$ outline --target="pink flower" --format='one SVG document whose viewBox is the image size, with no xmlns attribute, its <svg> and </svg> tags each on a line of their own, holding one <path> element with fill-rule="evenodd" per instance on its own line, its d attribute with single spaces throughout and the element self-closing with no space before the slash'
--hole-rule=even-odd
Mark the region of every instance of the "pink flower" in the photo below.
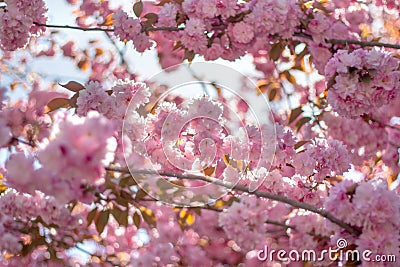
<svg viewBox="0 0 400 267">
<path fill-rule="evenodd" d="M 328 101 L 336 111 L 341 115 L 353 118 L 368 113 L 372 112 L 383 105 L 388 104 L 398 95 L 399 87 L 400 73 L 398 70 L 399 62 L 396 58 L 381 50 L 374 49 L 370 51 L 362 49 L 358 49 L 350 53 L 346 51 L 339 51 L 326 65 L 325 72 L 328 81 L 334 80 L 333 86 L 329 88 Z"/>
<path fill-rule="evenodd" d="M 318 45 L 313 42 L 308 47 L 309 51 L 312 56 L 312 61 L 315 67 L 318 71 L 319 73 L 323 75 L 324 73 L 325 67 L 328 61 L 331 59 L 332 55 L 328 48 Z"/>
<path fill-rule="evenodd" d="M 250 25 L 244 22 L 235 23 L 232 29 L 232 35 L 233 37 L 237 42 L 245 44 L 250 42 L 254 37 L 253 27 Z"/>
<path fill-rule="evenodd" d="M 17 0 L 8 0 L 6 9 L 0 9 L 0 45 L 3 49 L 12 51 L 25 46 L 29 40 L 31 36 L 34 36 L 45 30 L 42 26 L 33 25 L 33 22 L 45 24 L 47 20 L 46 14 L 47 10 L 45 3 L 41 0 L 31 0 L 27 1 Z"/>
<path fill-rule="evenodd" d="M 86 85 L 85 89 L 79 92 L 79 96 L 77 100 L 77 114 L 81 116 L 85 116 L 90 110 L 99 110 L 101 106 L 105 103 L 106 103 L 106 99 L 109 97 L 105 90 L 99 82 L 95 82 L 91 81 Z"/>
<path fill-rule="evenodd" d="M 202 19 L 196 18 L 192 18 L 187 21 L 186 20 L 185 28 L 185 32 L 190 36 L 199 36 L 204 35 L 205 29 L 206 31 L 205 25 Z"/>
<path fill-rule="evenodd" d="M 0 118 L 0 147 L 4 147 L 5 146 L 11 141 L 12 135 L 10 127 L 8 127 L 6 122 L 5 120 Z"/>
<path fill-rule="evenodd" d="M 114 20 L 114 33 L 119 37 L 121 41 L 132 41 L 137 51 L 143 52 L 151 47 L 152 43 L 149 38 L 145 33 L 142 33 L 142 27 L 139 19 L 131 18 L 133 17 L 128 17 L 127 13 L 121 10 L 116 11 L 113 16 Z"/>
</svg>

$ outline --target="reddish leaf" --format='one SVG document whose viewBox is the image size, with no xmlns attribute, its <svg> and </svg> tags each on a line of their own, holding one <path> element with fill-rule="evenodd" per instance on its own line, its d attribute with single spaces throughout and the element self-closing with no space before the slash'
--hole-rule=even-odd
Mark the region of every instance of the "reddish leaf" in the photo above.
<svg viewBox="0 0 400 267">
<path fill-rule="evenodd" d="M 69 99 L 69 105 L 73 108 L 77 108 L 77 100 L 79 96 L 79 92 L 75 93 L 72 97 L 72 98 Z"/>
<path fill-rule="evenodd" d="M 205 176 L 212 176 L 214 173 L 216 168 L 212 166 L 210 166 L 206 168 L 202 171 Z"/>
<path fill-rule="evenodd" d="M 144 198 L 146 195 L 147 197 L 147 193 L 143 190 L 142 189 L 138 190 L 135 196 L 135 200 L 140 200 Z"/>
<path fill-rule="evenodd" d="M 147 19 L 146 23 L 149 23 L 150 25 L 155 24 L 158 20 L 158 15 L 154 13 L 146 13 L 148 14 L 144 15 L 144 19 L 145 18 Z"/>
<path fill-rule="evenodd" d="M 269 53 L 269 57 L 273 60 L 275 61 L 278 60 L 282 53 L 284 49 L 284 45 L 280 42 L 273 44 L 271 49 Z"/>
<path fill-rule="evenodd" d="M 166 4 L 171 2 L 173 0 L 161 0 L 160 3 L 156 4 L 156 6 L 162 6 Z"/>
<path fill-rule="evenodd" d="M 136 211 L 133 215 L 133 221 L 136 227 L 139 228 L 140 228 L 141 221 L 141 217 L 140 216 Z"/>
<path fill-rule="evenodd" d="M 272 101 L 276 98 L 277 94 L 277 89 L 273 88 L 274 89 L 271 89 L 268 95 L 269 101 Z"/>
<path fill-rule="evenodd" d="M 182 221 L 186 224 L 190 226 L 194 224 L 195 220 L 195 216 L 191 213 L 188 211 L 184 209 L 182 209 L 179 214 L 180 219 L 182 219 Z"/>
<path fill-rule="evenodd" d="M 89 226 L 92 222 L 97 214 L 97 209 L 98 209 L 97 207 L 93 209 L 93 210 L 88 213 L 87 218 L 87 226 Z"/>
<path fill-rule="evenodd" d="M 302 140 L 304 141 L 300 141 L 295 144 L 294 149 L 296 149 L 296 150 L 301 147 L 305 144 L 309 142 L 308 140 Z"/>
<path fill-rule="evenodd" d="M 96 51 L 95 57 L 102 55 L 104 52 L 101 48 L 97 48 L 95 49 Z"/>
<path fill-rule="evenodd" d="M 136 2 L 133 7 L 133 10 L 136 16 L 139 18 L 143 11 L 143 2 L 141 1 L 137 2 Z"/>
<path fill-rule="evenodd" d="M 82 71 L 86 71 L 88 70 L 90 66 L 90 62 L 86 59 L 82 59 L 84 60 L 79 61 L 77 65 L 79 69 L 80 68 Z"/>
<path fill-rule="evenodd" d="M 302 112 L 302 108 L 301 106 L 292 110 L 291 111 L 289 118 L 289 124 L 290 124 L 296 120 L 303 111 Z"/>
<path fill-rule="evenodd" d="M 297 131 L 299 131 L 303 125 L 304 125 L 312 119 L 309 117 L 304 117 L 302 118 L 296 123 L 295 127 Z"/>
<path fill-rule="evenodd" d="M 68 82 L 68 83 L 64 85 L 60 84 L 59 85 L 73 92 L 80 92 L 78 91 L 82 90 L 86 88 L 81 84 L 77 82 L 73 81 L 72 81 Z"/>
<path fill-rule="evenodd" d="M 48 113 L 61 108 L 66 108 L 70 107 L 69 99 L 65 98 L 54 98 L 47 104 L 46 108 L 46 113 Z"/>
<path fill-rule="evenodd" d="M 102 26 L 112 26 L 113 24 L 113 13 L 112 13 L 108 15 L 107 15 L 103 23 L 99 25 Z"/>
<path fill-rule="evenodd" d="M 113 216 L 119 224 L 121 226 L 125 226 L 125 228 L 128 224 L 128 217 L 129 215 L 128 210 L 123 210 L 119 208 L 116 206 L 114 206 L 111 212 Z"/>
<path fill-rule="evenodd" d="M 335 81 L 337 74 L 334 75 L 328 80 L 327 85 L 327 89 L 330 89 L 335 83 Z"/>
<path fill-rule="evenodd" d="M 109 219 L 110 211 L 108 210 L 104 210 L 100 212 L 98 217 L 95 219 L 95 223 L 96 229 L 100 235 L 104 230 L 104 229 L 107 224 Z"/>
<path fill-rule="evenodd" d="M 195 55 L 194 51 L 186 49 L 185 50 L 184 55 L 184 59 L 187 59 L 190 64 L 193 60 L 195 56 Z"/>
<path fill-rule="evenodd" d="M 132 176 L 129 176 L 121 178 L 119 182 L 119 186 L 123 187 L 123 188 L 132 186 L 137 184 L 133 177 Z"/>
<path fill-rule="evenodd" d="M 153 212 L 149 209 L 143 206 L 141 206 L 140 209 L 142 216 L 145 222 L 149 225 L 155 227 L 157 223 L 156 218 Z"/>
</svg>

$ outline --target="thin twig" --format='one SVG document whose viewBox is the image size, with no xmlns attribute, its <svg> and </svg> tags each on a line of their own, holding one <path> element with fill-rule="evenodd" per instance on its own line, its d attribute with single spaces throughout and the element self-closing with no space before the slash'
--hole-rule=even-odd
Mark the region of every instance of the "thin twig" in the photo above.
<svg viewBox="0 0 400 267">
<path fill-rule="evenodd" d="M 283 222 L 281 222 L 270 220 L 266 220 L 265 223 L 277 226 L 279 226 L 283 227 L 287 229 L 294 229 L 297 227 L 290 225 L 288 225 Z"/>
<path fill-rule="evenodd" d="M 84 253 L 90 256 L 95 257 L 100 257 L 98 256 L 93 254 L 85 249 L 81 247 L 77 244 L 75 247 L 75 248 Z"/>
<path fill-rule="evenodd" d="M 85 28 L 77 26 L 65 25 L 55 25 L 45 24 L 34 22 L 32 23 L 35 24 L 35 25 L 50 28 L 54 28 L 71 29 L 85 31 L 99 31 L 112 32 L 115 30 L 111 28 L 102 28 L 98 27 L 90 28 Z"/>
<path fill-rule="evenodd" d="M 168 177 L 172 177 L 180 179 L 194 180 L 207 182 L 215 184 L 232 190 L 236 190 L 272 200 L 288 204 L 293 207 L 299 208 L 313 212 L 318 214 L 336 224 L 350 233 L 357 235 L 361 232 L 340 220 L 327 211 L 322 208 L 319 208 L 304 202 L 299 202 L 281 195 L 272 194 L 267 192 L 261 191 L 251 191 L 245 186 L 238 185 L 212 177 L 208 177 L 188 174 L 184 175 L 165 171 L 141 170 L 133 170 L 131 171 L 126 168 L 112 167 L 107 167 L 106 170 L 124 173 L 138 174 L 157 175 Z"/>
<path fill-rule="evenodd" d="M 400 131 L 400 128 L 397 127 L 380 121 L 365 114 L 361 117 L 368 123 L 369 122 L 373 122 L 378 124 L 384 127 L 390 128 L 394 130 Z"/>
<path fill-rule="evenodd" d="M 377 42 L 364 41 L 354 40 L 349 40 L 331 39 L 326 39 L 325 42 L 333 44 L 344 44 L 342 45 L 352 44 L 359 45 L 363 47 L 371 47 L 375 46 L 380 47 L 385 47 L 389 48 L 400 49 L 400 45 L 396 44 L 385 43 Z"/>
<path fill-rule="evenodd" d="M 203 91 L 205 95 L 210 96 L 210 94 L 209 94 L 206 86 L 204 82 L 195 72 L 191 67 L 190 65 L 187 65 L 187 68 L 190 73 L 194 79 L 195 79 L 200 82 L 201 82 L 201 84 Z"/>
<path fill-rule="evenodd" d="M 20 143 L 33 147 L 35 147 L 34 143 L 27 141 L 24 140 L 16 137 L 12 137 L 12 141 L 18 141 L 16 142 Z"/>
<path fill-rule="evenodd" d="M 205 205 L 203 206 L 199 206 L 195 208 L 199 208 L 202 209 L 210 210 L 218 212 L 223 212 L 223 209 L 220 209 L 209 205 Z M 159 200 L 155 199 L 150 199 L 146 198 L 148 199 L 141 199 L 136 202 L 146 201 L 149 202 L 155 202 Z M 174 202 L 175 203 L 170 203 L 174 205 L 174 207 L 178 207 L 178 208 L 183 206 L 186 204 L 182 203 Z"/>
<path fill-rule="evenodd" d="M 289 229 L 296 230 L 296 226 L 290 225 L 284 224 L 286 223 L 270 220 L 266 220 L 265 223 L 277 226 L 280 226 L 284 228 Z M 331 237 L 327 236 L 318 235 L 312 232 L 307 232 L 307 234 L 321 239 L 328 240 L 328 241 L 331 239 L 329 238 Z"/>
<path fill-rule="evenodd" d="M 163 31 L 179 31 L 184 30 L 184 28 L 172 27 L 162 26 L 158 26 L 160 27 L 146 27 L 142 28 L 142 32 L 146 32 Z"/>
<path fill-rule="evenodd" d="M 342 45 L 350 44 L 354 44 L 359 45 L 363 47 L 367 46 L 370 47 L 376 46 L 381 47 L 385 47 L 389 48 L 400 49 L 400 44 L 395 44 L 376 42 L 366 41 L 352 40 L 330 39 L 326 39 L 324 42 L 334 44 L 344 44 Z M 112 28 L 105 28 L 99 27 L 85 28 L 77 26 L 65 25 L 58 25 L 46 24 L 35 22 L 32 23 L 36 25 L 50 28 L 54 28 L 71 29 L 85 31 L 97 31 L 112 32 L 115 30 Z M 184 30 L 184 28 L 160 26 L 161 27 L 146 27 L 142 28 L 142 32 L 166 31 L 179 31 Z M 310 36 L 304 33 L 295 33 L 294 36 L 310 39 Z"/>
<path fill-rule="evenodd" d="M 101 27 L 96 27 L 86 28 L 77 26 L 65 25 L 60 25 L 46 24 L 35 22 L 32 23 L 36 25 L 49 28 L 54 28 L 69 29 L 85 31 L 99 31 L 110 32 L 114 32 L 114 28 L 108 28 L 110 27 L 105 28 Z M 142 28 L 142 32 L 167 31 L 178 31 L 183 30 L 183 28 L 173 27 L 159 26 L 161 27 L 146 27 Z"/>
</svg>

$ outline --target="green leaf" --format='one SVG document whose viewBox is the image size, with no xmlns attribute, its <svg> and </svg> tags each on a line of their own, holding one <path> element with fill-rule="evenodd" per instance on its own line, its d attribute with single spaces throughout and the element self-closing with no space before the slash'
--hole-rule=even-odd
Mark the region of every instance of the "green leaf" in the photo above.
<svg viewBox="0 0 400 267">
<path fill-rule="evenodd" d="M 108 210 L 104 210 L 100 212 L 98 217 L 96 218 L 95 223 L 96 229 L 100 235 L 104 230 L 104 229 L 107 224 L 109 219 L 110 211 Z"/>
</svg>

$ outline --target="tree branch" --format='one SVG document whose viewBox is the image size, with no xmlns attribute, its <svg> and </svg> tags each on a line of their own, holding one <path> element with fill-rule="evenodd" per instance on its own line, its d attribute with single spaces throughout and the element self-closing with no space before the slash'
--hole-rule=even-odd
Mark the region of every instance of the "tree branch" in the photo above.
<svg viewBox="0 0 400 267">
<path fill-rule="evenodd" d="M 142 32 L 146 32 L 163 31 L 177 31 L 184 30 L 184 28 L 172 27 L 161 26 L 157 27 L 146 27 L 142 28 Z"/>
<path fill-rule="evenodd" d="M 85 28 L 77 26 L 63 25 L 55 25 L 45 24 L 34 22 L 32 23 L 35 24 L 35 25 L 50 28 L 54 28 L 71 29 L 85 31 L 99 31 L 112 32 L 115 30 L 111 28 L 102 28 L 98 27 L 92 28 Z"/>
<path fill-rule="evenodd" d="M 296 226 L 285 224 L 284 222 L 280 222 L 271 220 L 266 220 L 265 223 L 277 226 L 280 226 L 286 229 L 289 229 L 296 230 Z M 330 241 L 330 237 L 328 236 L 326 236 L 318 235 L 312 232 L 307 232 L 308 235 L 313 236 L 317 238 L 323 239 L 329 241 Z"/>
<path fill-rule="evenodd" d="M 342 45 L 350 44 L 354 44 L 359 45 L 363 47 L 367 46 L 368 47 L 376 46 L 381 47 L 385 47 L 389 48 L 400 49 L 400 45 L 396 44 L 385 43 L 353 40 L 329 39 L 325 39 L 325 43 L 338 44 L 344 44 Z M 65 25 L 58 25 L 44 24 L 36 22 L 33 22 L 34 25 L 50 28 L 54 28 L 71 29 L 85 31 L 95 31 L 114 32 L 114 28 L 103 28 L 101 27 L 85 28 L 77 26 Z M 142 28 L 142 32 L 166 31 L 179 31 L 184 30 L 184 28 L 172 27 L 161 26 L 159 27 L 146 27 Z M 295 33 L 294 36 L 303 37 L 309 39 L 311 38 L 308 35 L 303 33 Z"/>
<path fill-rule="evenodd" d="M 325 41 L 326 43 L 337 44 L 344 44 L 342 45 L 350 44 L 354 44 L 359 45 L 362 47 L 370 47 L 374 46 L 391 48 L 398 49 L 400 49 L 400 45 L 396 44 L 383 43 L 377 42 L 362 41 L 354 40 L 349 40 L 331 39 L 326 39 Z"/>
<path fill-rule="evenodd" d="M 163 171 L 141 170 L 135 170 L 131 171 L 126 168 L 112 167 L 106 167 L 105 169 L 109 171 L 113 171 L 118 172 L 132 174 L 158 175 L 168 177 L 172 177 L 180 179 L 194 180 L 207 182 L 222 186 L 229 189 L 236 190 L 272 200 L 288 204 L 293 207 L 299 208 L 310 211 L 314 213 L 318 214 L 346 230 L 350 233 L 356 235 L 360 234 L 360 231 L 354 228 L 340 220 L 327 211 L 322 208 L 319 208 L 312 205 L 294 200 L 281 195 L 272 194 L 267 192 L 261 191 L 251 191 L 245 186 L 238 185 L 215 178 L 195 175 L 186 174 L 186 175 Z"/>
<path fill-rule="evenodd" d="M 270 220 L 266 220 L 265 223 L 277 226 L 280 226 L 287 229 L 294 229 L 297 227 L 290 225 L 288 225 L 283 222 L 281 222 Z"/>
<path fill-rule="evenodd" d="M 69 29 L 85 31 L 99 31 L 110 32 L 114 32 L 114 28 L 105 28 L 99 27 L 85 28 L 77 26 L 65 25 L 58 25 L 44 24 L 36 22 L 33 22 L 34 25 L 50 28 L 54 28 Z M 142 32 L 165 31 L 178 31 L 183 30 L 183 28 L 173 27 L 169 27 L 161 26 L 159 27 L 146 27 L 142 28 Z"/>
</svg>

